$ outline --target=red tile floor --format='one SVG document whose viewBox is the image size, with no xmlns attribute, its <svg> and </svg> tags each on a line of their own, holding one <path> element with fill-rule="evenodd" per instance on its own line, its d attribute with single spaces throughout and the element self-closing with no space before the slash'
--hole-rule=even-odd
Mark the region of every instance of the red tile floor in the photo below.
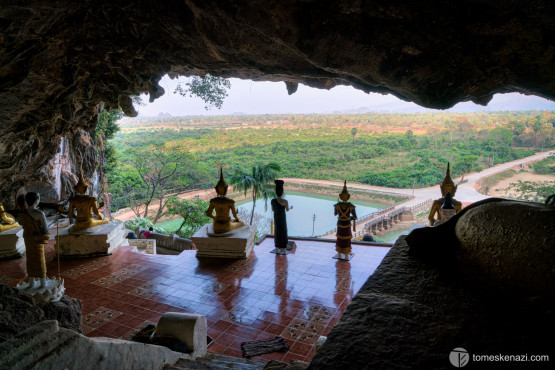
<svg viewBox="0 0 555 370">
<path fill-rule="evenodd" d="M 247 260 L 200 260 L 195 257 L 196 251 L 185 251 L 178 256 L 147 255 L 132 252 L 130 247 L 121 247 L 113 255 L 109 256 L 61 262 L 61 275 L 65 280 L 66 294 L 83 302 L 83 328 L 86 335 L 129 339 L 132 333 L 151 323 L 155 324 L 164 312 L 186 312 L 206 315 L 208 325 L 208 333 L 214 340 L 209 351 L 241 357 L 240 342 L 270 338 L 280 335 L 288 342 L 290 349 L 287 353 L 272 353 L 251 358 L 256 361 L 280 360 L 288 362 L 293 359 L 309 361 L 314 354 L 314 344 L 320 335 L 327 335 L 338 321 L 352 298 L 379 264 L 390 248 L 361 245 L 353 245 L 354 258 L 350 261 L 340 261 L 331 258 L 336 254 L 333 243 L 310 241 L 296 241 L 297 248 L 286 256 L 269 253 L 273 248 L 273 239 L 269 238 L 256 246 Z M 24 258 L 0 262 L 0 282 L 15 286 L 18 281 L 26 278 Z M 48 276 L 58 274 L 53 244 L 47 247 Z"/>
</svg>

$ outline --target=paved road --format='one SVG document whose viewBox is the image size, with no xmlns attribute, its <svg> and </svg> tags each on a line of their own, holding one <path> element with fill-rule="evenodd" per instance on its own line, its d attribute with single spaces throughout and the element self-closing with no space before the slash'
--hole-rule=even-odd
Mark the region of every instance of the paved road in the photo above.
<svg viewBox="0 0 555 370">
<path fill-rule="evenodd" d="M 476 182 L 480 179 L 506 170 L 522 164 L 543 159 L 555 152 L 551 151 L 540 153 L 514 161 L 495 166 L 476 173 L 471 173 L 464 177 L 467 181 L 458 185 L 456 193 L 456 199 L 462 202 L 475 202 L 487 198 L 487 196 L 478 192 L 475 188 Z M 412 207 L 421 203 L 429 199 L 436 199 L 440 197 L 441 193 L 439 185 L 431 187 L 418 189 L 401 189 L 389 188 L 360 184 L 349 184 L 349 188 L 354 188 L 372 190 L 387 193 L 408 195 L 415 196 L 411 200 L 395 205 L 391 212 L 401 207 Z M 285 178 L 284 181 L 293 183 L 306 184 L 322 184 L 342 186 L 343 182 L 332 181 L 301 179 Z M 369 220 L 357 226 L 357 230 L 363 230 L 365 224 L 372 220 Z M 322 238 L 334 238 L 336 233 L 325 234 Z M 461 179 L 453 179 L 455 183 Z"/>
<path fill-rule="evenodd" d="M 465 177 L 468 181 L 459 185 L 456 194 L 456 199 L 462 202 L 474 202 L 488 197 L 476 191 L 474 188 L 476 181 L 483 177 L 504 171 L 514 166 L 525 163 L 542 159 L 547 157 L 555 151 L 550 151 L 541 153 L 518 160 L 494 166 L 477 173 L 470 174 Z M 438 185 L 433 187 L 416 189 L 399 189 L 382 187 L 360 184 L 349 184 L 350 188 L 364 189 L 378 191 L 385 193 L 411 195 L 415 198 L 396 206 L 396 208 L 404 206 L 411 207 L 420 203 L 428 199 L 435 199 L 439 198 L 441 193 Z M 302 184 L 321 184 L 342 186 L 343 182 L 320 180 L 289 178 L 282 178 L 286 182 Z M 214 189 L 199 190 L 179 195 L 180 198 L 189 199 L 197 196 L 203 199 L 209 199 L 215 195 Z M 129 209 L 125 209 L 114 215 L 114 218 L 124 221 L 134 218 L 135 214 Z M 153 214 L 157 209 L 157 205 L 151 205 L 149 214 Z M 453 180 L 457 183 L 457 178 Z"/>
<path fill-rule="evenodd" d="M 456 199 L 462 202 L 473 202 L 487 198 L 489 197 L 480 193 L 474 188 L 477 181 L 482 178 L 488 176 L 504 171 L 518 165 L 539 160 L 547 157 L 555 151 L 549 151 L 540 153 L 514 161 L 497 165 L 476 173 L 472 173 L 464 177 L 466 182 L 458 186 L 456 194 Z M 396 194 L 413 195 L 414 198 L 402 204 L 401 206 L 411 207 L 420 203 L 428 199 L 438 199 L 441 195 L 439 185 L 426 188 L 414 189 L 399 189 L 382 187 L 360 184 L 349 184 L 348 187 L 353 188 L 372 190 L 387 193 Z M 284 178 L 285 183 L 289 182 L 303 184 L 322 184 L 342 186 L 343 182 L 332 181 L 288 178 Z M 457 183 L 458 179 L 452 179 Z"/>
</svg>

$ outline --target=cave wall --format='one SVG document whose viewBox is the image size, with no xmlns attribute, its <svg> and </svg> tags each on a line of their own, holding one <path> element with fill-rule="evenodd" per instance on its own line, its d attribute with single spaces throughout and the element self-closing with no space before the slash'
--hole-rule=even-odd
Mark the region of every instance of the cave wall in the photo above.
<svg viewBox="0 0 555 370">
<path fill-rule="evenodd" d="M 172 76 L 205 74 L 259 80 L 285 81 L 289 92 L 294 92 L 298 83 L 328 89 L 338 85 L 349 85 L 367 92 L 390 93 L 402 99 L 433 108 L 449 108 L 461 100 L 486 104 L 496 92 L 519 92 L 555 99 L 555 3 L 548 1 L 524 1 L 462 0 L 458 2 L 382 0 L 373 1 L 269 0 L 218 1 L 214 0 L 72 1 L 0 0 L 0 174 L 2 181 L 0 201 L 7 201 L 18 188 L 31 182 L 51 182 L 53 177 L 47 168 L 59 149 L 62 137 L 72 138 L 83 133 L 93 133 L 100 104 L 108 108 L 121 107 L 128 116 L 136 115 L 129 96 L 147 91 L 152 101 L 165 92 L 157 83 L 166 72 Z M 85 175 L 92 176 L 95 166 L 94 160 L 83 164 Z M 72 172 L 76 172 L 81 161 L 72 162 Z"/>
</svg>

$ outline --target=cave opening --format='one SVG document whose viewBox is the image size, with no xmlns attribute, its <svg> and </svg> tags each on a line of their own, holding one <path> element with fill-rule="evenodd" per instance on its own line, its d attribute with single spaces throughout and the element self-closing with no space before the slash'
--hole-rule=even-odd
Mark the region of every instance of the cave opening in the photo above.
<svg viewBox="0 0 555 370">
<path fill-rule="evenodd" d="M 489 102 L 494 93 L 518 92 L 555 99 L 555 82 L 552 41 L 553 5 L 548 3 L 468 1 L 439 5 L 400 1 L 356 2 L 250 1 L 227 3 L 208 1 L 122 3 L 118 1 L 46 2 L 32 0 L 24 3 L 10 2 L 0 8 L 0 98 L 0 149 L 1 201 L 8 205 L 21 185 L 58 183 L 50 168 L 61 146 L 75 157 L 70 173 L 75 174 L 82 163 L 88 177 L 94 172 L 96 158 L 90 135 L 97 122 L 99 104 L 135 115 L 131 96 L 148 91 L 153 99 L 162 93 L 158 83 L 163 74 L 196 75 L 211 73 L 218 76 L 287 81 L 287 90 L 295 90 L 298 83 L 323 88 L 344 84 L 369 92 L 387 93 L 431 108 L 448 108 L 461 101 Z M 298 266 L 313 261 L 307 254 L 300 263 L 265 259 L 232 263 L 224 269 L 225 278 L 193 258 L 162 263 L 125 253 L 68 263 L 63 273 L 69 287 L 82 296 L 86 329 L 97 336 L 128 334 L 131 328 L 155 321 L 167 309 L 203 312 L 210 318 L 212 336 L 230 333 L 224 352 L 239 357 L 238 344 L 256 331 L 295 337 L 294 350 L 280 358 L 307 360 L 315 351 L 307 347 L 334 322 L 335 326 L 310 368 L 367 367 L 389 368 L 400 367 L 444 368 L 453 349 L 463 346 L 472 354 L 553 352 L 549 342 L 542 340 L 553 332 L 553 248 L 553 207 L 503 201 L 477 205 L 432 235 L 430 230 L 397 243 L 366 284 L 368 267 L 346 269 L 340 264 L 312 263 L 319 266 Z M 2 281 L 14 286 L 25 274 L 20 260 L 1 261 Z M 331 307 L 316 301 L 302 303 L 287 291 L 293 284 L 307 295 L 321 293 Z M 19 353 L 26 353 L 59 366 L 62 359 L 25 347 Z M 44 313 L 20 300 L 16 310 L 40 320 Z M 2 320 L 16 324 L 9 335 L 24 331 L 26 320 L 2 314 Z M 80 352 L 61 348 L 68 368 Z M 91 352 L 88 361 L 112 360 L 121 357 Z M 224 305 L 211 306 L 206 294 L 218 295 Z M 138 358 L 137 367 L 161 357 L 154 355 Z M 42 335 L 51 339 L 58 327 L 41 328 Z M 72 318 L 79 322 L 80 304 L 73 302 Z M 241 310 L 230 310 L 233 299 L 246 303 Z M 375 261 L 361 249 L 359 261 Z M 147 281 L 157 279 L 167 283 L 154 288 Z M 224 316 L 246 320 L 233 326 Z M 352 298 L 352 286 L 365 291 Z M 262 308 L 264 317 L 247 314 Z M 185 304 L 176 301 L 184 296 L 193 298 Z M 155 295 L 164 299 L 147 306 Z M 52 245 L 47 256 L 52 269 Z M 189 272 L 204 271 L 204 279 Z M 61 331 L 78 341 L 84 338 Z M 310 254 L 326 257 L 314 248 Z M 273 278 L 275 284 L 262 287 Z M 340 321 L 340 310 L 347 312 Z M 168 298 L 179 291 L 177 299 Z"/>
</svg>

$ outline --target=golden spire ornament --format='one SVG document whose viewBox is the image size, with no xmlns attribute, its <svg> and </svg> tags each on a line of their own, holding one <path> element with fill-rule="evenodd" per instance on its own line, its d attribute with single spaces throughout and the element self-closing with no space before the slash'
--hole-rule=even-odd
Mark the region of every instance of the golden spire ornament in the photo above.
<svg viewBox="0 0 555 370">
<path fill-rule="evenodd" d="M 89 185 L 84 178 L 82 168 L 80 171 L 79 179 L 77 183 L 74 187 L 75 191 L 80 194 L 82 194 L 86 193 Z"/>
</svg>

